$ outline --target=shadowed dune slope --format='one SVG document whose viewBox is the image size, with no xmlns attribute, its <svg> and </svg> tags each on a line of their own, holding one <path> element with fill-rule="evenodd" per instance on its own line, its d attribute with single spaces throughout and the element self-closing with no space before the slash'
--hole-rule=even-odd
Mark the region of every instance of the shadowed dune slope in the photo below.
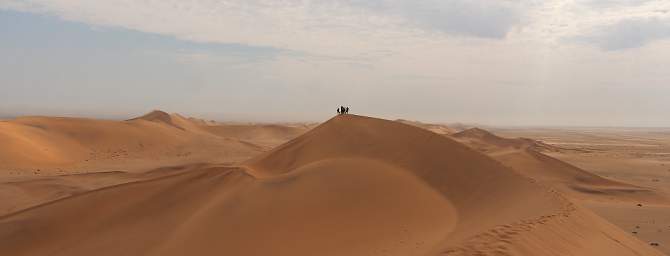
<svg viewBox="0 0 670 256">
<path fill-rule="evenodd" d="M 379 119 L 348 115 L 336 117 L 298 138 L 247 162 L 241 167 L 198 166 L 187 172 L 152 180 L 105 188 L 33 208 L 0 218 L 0 255 L 340 255 L 660 255 L 657 251 L 570 202 L 555 192 L 520 176 L 494 160 L 446 137 L 411 126 Z"/>
<path fill-rule="evenodd" d="M 544 143 L 524 138 L 516 138 L 512 139 L 500 137 L 480 128 L 473 128 L 453 135 L 454 138 L 463 143 L 498 160 L 522 175 L 552 186 L 571 198 L 583 200 L 608 201 L 624 201 L 654 203 L 669 202 L 666 196 L 650 189 L 607 179 L 579 168 L 544 154 L 543 151 L 555 151 L 559 149 Z"/>
</svg>

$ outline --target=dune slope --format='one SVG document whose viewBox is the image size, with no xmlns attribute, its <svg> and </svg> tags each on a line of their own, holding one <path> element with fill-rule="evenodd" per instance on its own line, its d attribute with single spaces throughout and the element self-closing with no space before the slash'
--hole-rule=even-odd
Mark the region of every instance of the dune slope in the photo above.
<svg viewBox="0 0 670 256">
<path fill-rule="evenodd" d="M 519 175 L 492 159 L 444 136 L 400 123 L 351 115 L 334 118 L 304 135 L 237 167 L 203 166 L 184 173 L 102 189 L 36 207 L 0 218 L 0 255 L 334 255 L 660 255 L 657 251 L 568 201 L 559 194 Z"/>
</svg>

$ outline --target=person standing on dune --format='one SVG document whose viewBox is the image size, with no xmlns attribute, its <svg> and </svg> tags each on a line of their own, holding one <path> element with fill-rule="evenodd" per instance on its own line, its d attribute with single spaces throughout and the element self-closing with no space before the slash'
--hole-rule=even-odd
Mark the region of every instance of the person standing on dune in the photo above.
<svg viewBox="0 0 670 256">
<path fill-rule="evenodd" d="M 337 108 L 337 114 L 340 115 L 341 113 L 340 108 Z"/>
<path fill-rule="evenodd" d="M 348 114 L 349 112 L 349 107 L 346 107 L 345 110 L 345 114 Z"/>
</svg>

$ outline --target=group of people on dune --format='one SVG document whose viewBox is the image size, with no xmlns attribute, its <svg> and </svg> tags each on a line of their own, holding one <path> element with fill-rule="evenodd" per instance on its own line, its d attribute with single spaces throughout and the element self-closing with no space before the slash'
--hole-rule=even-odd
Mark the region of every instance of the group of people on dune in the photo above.
<svg viewBox="0 0 670 256">
<path fill-rule="evenodd" d="M 337 113 L 341 115 L 342 114 L 348 114 L 349 112 L 349 107 L 340 106 L 337 110 Z"/>
</svg>

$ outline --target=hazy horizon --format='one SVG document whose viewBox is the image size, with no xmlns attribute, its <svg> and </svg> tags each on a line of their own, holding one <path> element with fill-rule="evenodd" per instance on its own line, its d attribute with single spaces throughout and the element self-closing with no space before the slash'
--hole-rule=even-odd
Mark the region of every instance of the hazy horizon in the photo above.
<svg viewBox="0 0 670 256">
<path fill-rule="evenodd" d="M 322 121 L 334 115 L 336 106 L 349 105 L 354 114 L 442 123 L 473 123 L 497 126 L 670 127 L 670 85 L 670 72 L 670 2 L 657 0 L 515 1 L 458 0 L 413 2 L 396 0 L 294 1 L 164 1 L 158 2 L 128 1 L 0 0 L 0 81 L 0 116 L 43 115 L 92 117 L 122 119 L 137 116 L 156 109 L 202 118 L 227 121 L 278 122 Z"/>
</svg>

